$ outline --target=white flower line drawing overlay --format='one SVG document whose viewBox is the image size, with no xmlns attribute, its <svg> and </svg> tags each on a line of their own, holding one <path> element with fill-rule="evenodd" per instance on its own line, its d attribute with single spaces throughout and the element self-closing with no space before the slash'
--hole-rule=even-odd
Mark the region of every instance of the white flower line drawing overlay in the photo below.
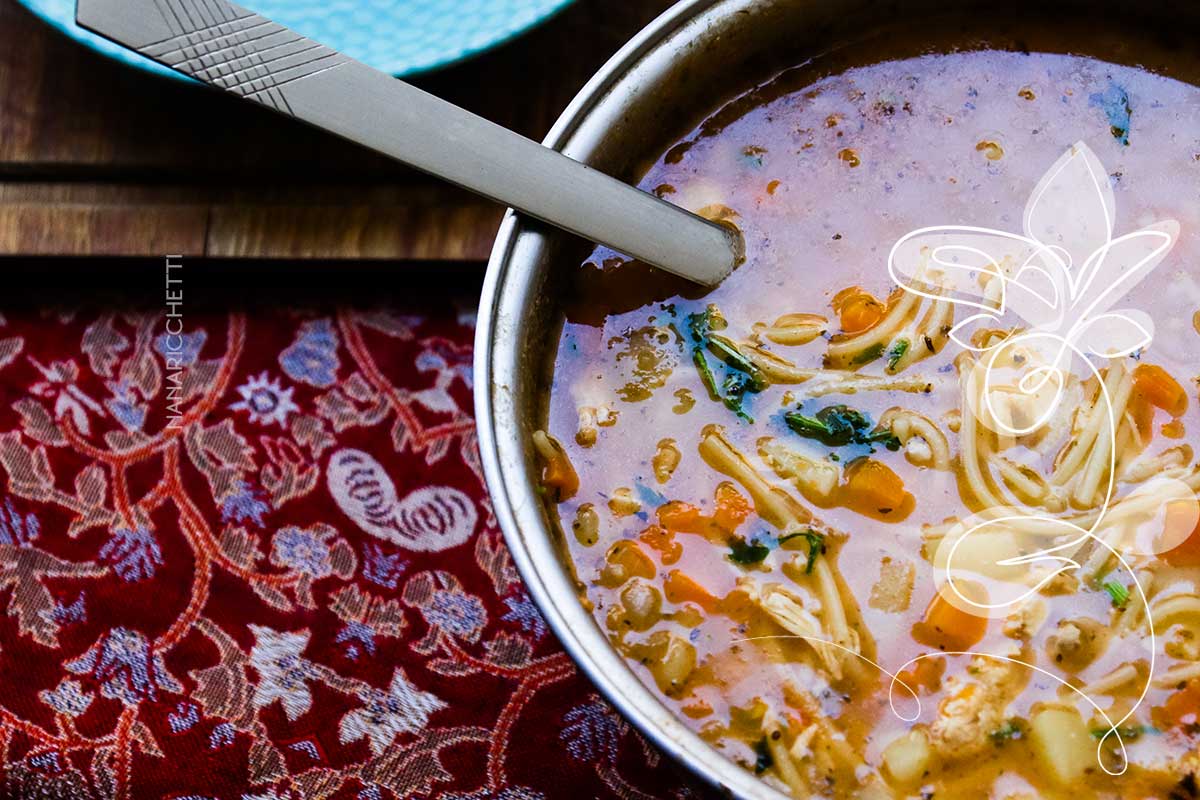
<svg viewBox="0 0 1200 800">
<path fill-rule="evenodd" d="M 1097 761 L 1108 775 L 1122 775 L 1129 765 L 1119 727 L 1135 713 L 1150 688 L 1155 668 L 1156 642 L 1150 605 L 1141 582 L 1118 547 L 1097 535 L 1113 501 L 1117 471 L 1117 422 L 1105 377 L 1091 357 L 1110 360 L 1138 354 L 1152 343 L 1154 324 L 1148 315 L 1137 309 L 1109 310 L 1165 259 L 1178 237 L 1179 223 L 1169 219 L 1114 239 L 1115 200 L 1107 172 L 1087 144 L 1078 141 L 1051 167 L 1035 188 L 1024 211 L 1022 235 L 984 228 L 947 226 L 919 229 L 898 241 L 889 255 L 889 276 L 907 292 L 942 300 L 949 291 L 953 302 L 976 311 L 953 328 L 948 336 L 965 351 L 978 354 L 980 368 L 967 378 L 968 388 L 983 388 L 965 393 L 963 415 L 970 414 L 992 431 L 1019 438 L 1046 425 L 1062 398 L 1066 371 L 1077 356 L 1096 379 L 1107 417 L 1107 479 L 1102 501 L 1092 523 L 1086 528 L 1068 520 L 992 509 L 990 514 L 976 515 L 960 535 L 944 538 L 939 554 L 943 568 L 937 591 L 948 601 L 977 616 L 995 616 L 1014 608 L 1060 574 L 1082 568 L 1073 557 L 1089 540 L 1108 550 L 1131 580 L 1149 621 L 1150 671 L 1135 704 L 1116 722 L 1087 694 L 1046 670 L 1002 655 L 970 652 L 964 654 L 1019 663 L 1070 689 L 1093 708 L 1109 726 L 1097 745 Z M 982 602 L 962 592 L 954 558 L 971 535 L 1008 523 L 1041 523 L 1067 537 L 1067 541 L 993 562 L 996 568 L 1047 567 L 1029 572 L 1023 592 L 996 602 Z M 1005 373 L 1004 357 L 1017 348 L 1043 355 L 1042 363 L 1031 362 L 1014 384 L 1019 394 L 1034 401 L 1035 413 L 1030 421 L 1018 427 L 994 405 L 993 380 Z M 969 333 L 986 323 L 998 323 L 1010 312 L 1027 325 L 991 343 L 974 340 Z M 1195 513 L 1195 496 L 1185 485 L 1173 486 L 1164 478 L 1153 489 L 1190 500 Z M 1102 758 L 1106 740 L 1116 735 L 1122 763 L 1114 770 Z M 1178 543 L 1159 540 L 1149 551 L 1162 552 Z"/>
<path fill-rule="evenodd" d="M 1168 219 L 1114 239 L 1115 200 L 1107 172 L 1086 143 L 1077 142 L 1046 172 L 1033 191 L 1023 215 L 1023 234 L 972 226 L 936 226 L 916 230 L 899 239 L 888 256 L 889 277 L 906 292 L 971 308 L 972 314 L 954 326 L 948 337 L 964 351 L 981 357 L 966 385 L 981 392 L 964 393 L 962 415 L 971 415 L 994 432 L 1018 438 L 1047 424 L 1062 397 L 1067 369 L 1077 356 L 1096 380 L 1107 416 L 1107 481 L 1093 521 L 1085 527 L 1063 518 L 1022 513 L 1016 508 L 991 509 L 962 522 L 957 535 L 945 537 L 933 564 L 943 567 L 936 579 L 939 596 L 974 616 L 1003 617 L 1058 575 L 1083 568 L 1072 556 L 1090 541 L 1108 551 L 1131 579 L 1149 624 L 1149 671 L 1136 702 L 1115 722 L 1086 692 L 1047 670 L 1008 655 L 973 651 L 937 651 L 920 654 L 891 671 L 852 650 L 822 638 L 791 634 L 743 639 L 790 638 L 828 645 L 854 655 L 890 677 L 889 706 L 898 719 L 912 723 L 922 716 L 920 696 L 899 675 L 922 659 L 940 656 L 982 657 L 1022 665 L 1070 690 L 1093 709 L 1108 726 L 1096 745 L 1096 759 L 1106 774 L 1119 777 L 1129 768 L 1121 727 L 1139 709 L 1154 680 L 1156 641 L 1153 618 L 1146 592 L 1122 552 L 1152 555 L 1170 550 L 1192 531 L 1200 517 L 1196 493 L 1174 478 L 1155 478 L 1126 496 L 1164 497 L 1162 504 L 1186 501 L 1191 515 L 1181 537 L 1113 544 L 1098 536 L 1114 498 L 1118 449 L 1113 404 L 1103 373 L 1090 357 L 1111 360 L 1140 354 L 1153 341 L 1154 321 L 1140 309 L 1109 310 L 1163 261 L 1178 239 L 1179 223 Z M 1057 532 L 1057 544 L 993 561 L 994 568 L 1045 567 L 1025 574 L 1022 592 L 997 602 L 981 602 L 963 593 L 954 563 L 961 544 L 971 536 L 1008 522 Z M 1017 426 L 993 404 L 993 380 L 1007 369 L 1003 357 L 1019 347 L 1042 357 L 1020 373 L 1014 388 L 1043 406 L 1025 425 Z M 998 323 L 1011 313 L 1025 323 L 994 342 L 973 340 L 972 333 L 985 323 Z M 1121 764 L 1111 769 L 1104 757 L 1105 743 L 1115 735 Z M 897 685 L 916 703 L 912 714 L 904 714 L 894 702 Z"/>
</svg>

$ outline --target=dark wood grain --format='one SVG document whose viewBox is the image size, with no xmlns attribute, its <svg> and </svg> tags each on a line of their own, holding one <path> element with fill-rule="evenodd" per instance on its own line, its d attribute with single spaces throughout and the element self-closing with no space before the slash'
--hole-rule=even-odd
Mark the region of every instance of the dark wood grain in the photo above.
<svg viewBox="0 0 1200 800">
<path fill-rule="evenodd" d="M 156 255 L 169 250 L 236 257 L 371 258 L 477 260 L 485 258 L 502 209 L 378 156 L 216 91 L 143 73 L 98 55 L 61 36 L 11 0 L 0 0 L 0 254 L 79 255 Z M 666 0 L 581 0 L 543 26 L 486 55 L 413 81 L 427 90 L 533 138 L 541 138 L 578 89 L 613 52 L 670 3 Z"/>
</svg>

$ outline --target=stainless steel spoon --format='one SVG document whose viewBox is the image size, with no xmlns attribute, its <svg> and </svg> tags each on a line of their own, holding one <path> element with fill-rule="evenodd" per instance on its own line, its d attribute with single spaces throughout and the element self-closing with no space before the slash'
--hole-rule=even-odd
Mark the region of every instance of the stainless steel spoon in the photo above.
<svg viewBox="0 0 1200 800">
<path fill-rule="evenodd" d="M 704 285 L 715 285 L 728 275 L 740 257 L 741 241 L 736 233 L 672 205 L 304 37 L 257 14 L 222 0 L 77 0 L 78 24 L 178 71 L 331 132 L 585 238 Z"/>
</svg>

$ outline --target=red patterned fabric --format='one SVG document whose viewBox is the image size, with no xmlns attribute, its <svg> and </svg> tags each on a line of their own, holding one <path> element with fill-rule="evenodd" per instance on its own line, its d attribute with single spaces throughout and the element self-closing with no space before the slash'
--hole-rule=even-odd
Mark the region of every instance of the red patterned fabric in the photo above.
<svg viewBox="0 0 1200 800">
<path fill-rule="evenodd" d="M 470 405 L 472 316 L 447 305 L 418 315 L 353 309 L 186 315 L 181 337 L 168 336 L 164 313 L 9 313 L 0 326 L 0 464 L 6 489 L 0 506 L 0 725 L 4 796 L 19 798 L 418 798 L 518 800 L 565 797 L 684 798 L 700 792 L 604 703 L 559 648 L 522 587 L 491 513 L 482 482 Z"/>
</svg>

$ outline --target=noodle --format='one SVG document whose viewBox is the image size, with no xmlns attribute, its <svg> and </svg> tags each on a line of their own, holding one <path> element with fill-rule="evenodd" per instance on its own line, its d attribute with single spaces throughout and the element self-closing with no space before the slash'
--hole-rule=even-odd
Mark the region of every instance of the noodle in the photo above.
<svg viewBox="0 0 1200 800">
<path fill-rule="evenodd" d="M 709 466 L 741 483 L 753 499 L 760 515 L 781 531 L 794 532 L 812 522 L 812 515 L 781 489 L 771 486 L 728 441 L 718 426 L 708 426 L 700 442 L 701 455 Z M 821 601 L 820 618 L 824 628 L 819 632 L 831 642 L 853 653 L 861 652 L 862 643 L 858 634 L 849 627 L 845 605 L 829 557 L 817 558 L 813 566 L 813 574 Z M 815 635 L 801 631 L 807 629 L 804 610 L 792 595 L 776 595 L 776 590 L 767 587 L 751 596 L 768 602 L 773 595 L 796 603 L 797 609 L 793 609 L 781 599 L 763 608 L 779 621 L 777 614 L 784 614 L 798 629 L 787 628 L 798 635 Z M 810 642 L 820 653 L 836 679 L 841 677 L 841 662 L 847 654 L 830 645 Z M 804 611 L 788 617 L 785 612 L 793 610 Z"/>
<path fill-rule="evenodd" d="M 1119 689 L 1139 677 L 1139 671 L 1133 664 L 1124 664 L 1099 679 L 1082 687 L 1081 691 L 1087 695 L 1112 694 L 1115 690 Z"/>
<path fill-rule="evenodd" d="M 805 369 L 753 343 L 743 342 L 738 347 L 772 384 L 797 385 L 813 380 L 815 385 L 806 387 L 806 392 L 811 398 L 836 393 L 852 394 L 862 391 L 900 391 L 925 394 L 931 392 L 934 384 L 930 379 L 921 376 L 907 377 L 874 376 L 832 369 Z"/>
<path fill-rule="evenodd" d="M 1194 595 L 1176 595 L 1153 605 L 1152 607 L 1155 633 L 1160 633 L 1183 619 L 1191 619 L 1195 622 L 1200 622 L 1200 596 Z"/>
<path fill-rule="evenodd" d="M 921 414 L 894 406 L 880 417 L 878 429 L 890 430 L 906 448 L 905 455 L 910 462 L 919 466 L 928 466 L 938 470 L 948 470 L 952 467 L 949 443 L 945 435 L 932 420 Z M 928 456 L 916 454 L 908 445 L 913 438 L 921 439 L 929 448 Z"/>
<path fill-rule="evenodd" d="M 772 716 L 764 725 L 765 741 L 780 777 L 796 797 L 803 797 L 811 794 L 811 787 L 793 762 L 791 755 L 784 741 L 784 731 L 778 720 Z"/>
<path fill-rule="evenodd" d="M 831 341 L 826 354 L 826 362 L 829 366 L 845 368 L 861 365 L 870 353 L 877 351 L 882 354 L 906 321 L 917 312 L 921 299 L 916 295 L 906 292 L 901 294 L 898 301 L 889 304 L 888 312 L 876 325 L 864 332 L 838 341 Z"/>
<path fill-rule="evenodd" d="M 731 445 L 720 426 L 708 426 L 703 433 L 699 446 L 700 456 L 713 468 L 740 483 L 750 495 L 760 516 L 782 531 L 793 531 L 811 522 L 812 514 L 801 506 L 784 491 L 767 483 L 738 450 Z"/>
</svg>

